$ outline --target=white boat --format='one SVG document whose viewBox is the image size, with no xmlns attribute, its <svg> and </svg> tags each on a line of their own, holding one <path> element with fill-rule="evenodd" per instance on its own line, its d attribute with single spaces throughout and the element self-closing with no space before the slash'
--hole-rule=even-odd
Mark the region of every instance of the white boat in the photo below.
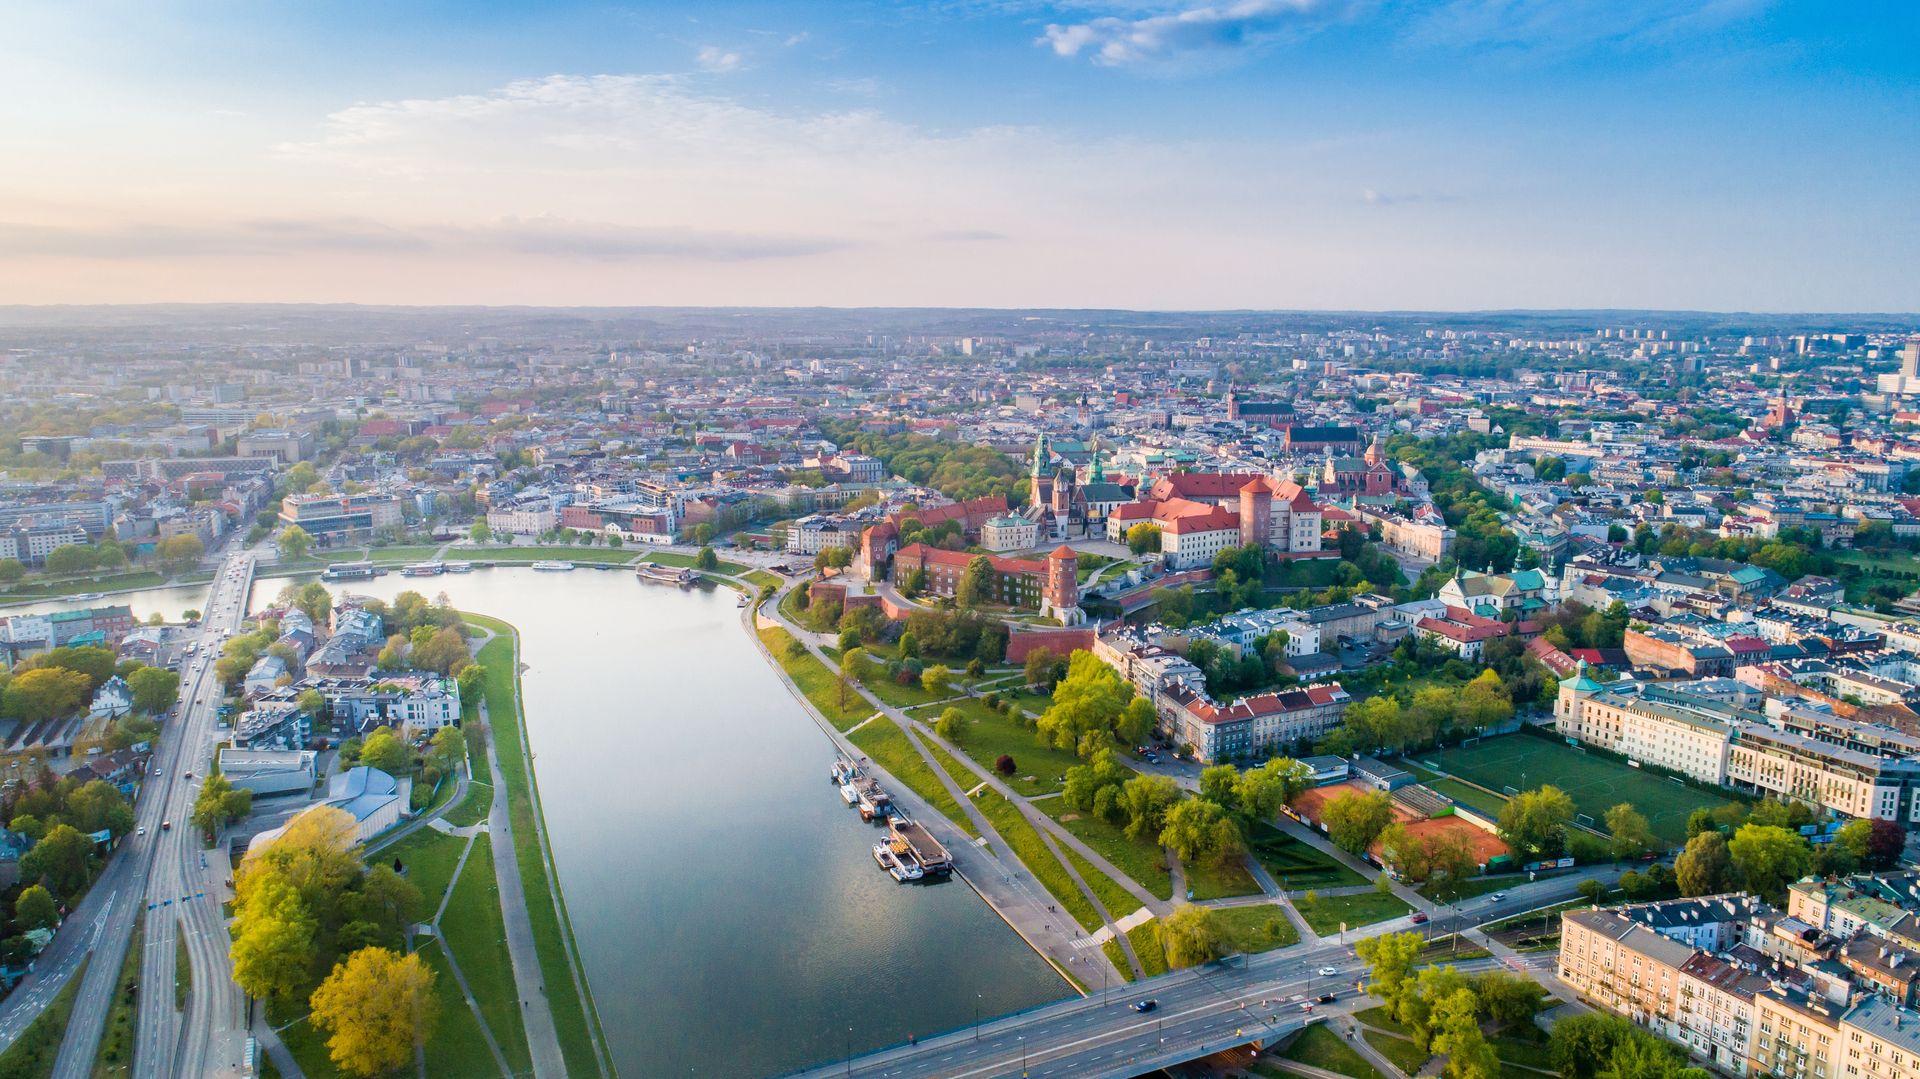
<svg viewBox="0 0 1920 1079">
<path fill-rule="evenodd" d="M 445 564 L 446 572 L 458 574 L 470 573 L 473 569 L 473 565 L 467 561 L 456 561 Z"/>
<path fill-rule="evenodd" d="M 418 577 L 438 576 L 446 572 L 447 568 L 443 562 L 430 561 L 406 565 L 402 571 L 403 576 Z"/>
<path fill-rule="evenodd" d="M 845 756 L 839 756 L 830 768 L 830 779 L 837 784 L 848 784 L 859 775 L 858 765 L 850 758 Z"/>
<path fill-rule="evenodd" d="M 856 804 L 859 800 L 859 793 L 851 783 L 845 783 L 840 786 L 840 792 L 844 800 L 850 805 Z"/>
<path fill-rule="evenodd" d="M 891 873 L 897 881 L 905 882 L 922 879 L 925 871 L 909 857 L 903 857 L 895 856 L 895 866 Z"/>
<path fill-rule="evenodd" d="M 537 571 L 556 572 L 572 571 L 575 567 L 573 563 L 569 561 L 546 560 L 533 563 L 531 568 Z"/>
<path fill-rule="evenodd" d="M 641 580 L 678 586 L 691 585 L 698 577 L 690 568 L 665 566 L 652 563 L 641 563 L 636 569 L 636 574 Z"/>
<path fill-rule="evenodd" d="M 72 598 L 76 601 L 96 601 L 104 598 L 104 593 L 96 592 L 91 592 L 77 595 Z"/>
</svg>

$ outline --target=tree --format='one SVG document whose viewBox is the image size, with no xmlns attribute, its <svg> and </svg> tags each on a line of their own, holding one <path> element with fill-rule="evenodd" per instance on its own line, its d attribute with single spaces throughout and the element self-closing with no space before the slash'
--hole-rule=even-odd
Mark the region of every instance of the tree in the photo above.
<svg viewBox="0 0 1920 1079">
<path fill-rule="evenodd" d="M 969 723 L 968 717 L 958 707 L 948 707 L 939 717 L 934 726 L 935 733 L 943 739 L 956 744 L 963 740 Z"/>
<path fill-rule="evenodd" d="M 1545 786 L 1516 795 L 1502 808 L 1498 823 L 1499 835 L 1524 862 L 1558 855 L 1564 847 L 1566 826 L 1574 817 L 1574 806 L 1571 798 L 1554 785 Z"/>
<path fill-rule="evenodd" d="M 1603 818 L 1606 830 L 1610 833 L 1610 849 L 1617 861 L 1631 859 L 1656 848 L 1659 842 L 1645 816 L 1629 803 L 1619 803 L 1607 810 Z"/>
<path fill-rule="evenodd" d="M 1031 687 L 1043 687 L 1051 690 L 1053 683 L 1053 672 L 1056 656 L 1051 650 L 1043 646 L 1028 652 L 1024 662 L 1025 684 Z"/>
<path fill-rule="evenodd" d="M 285 560 L 296 561 L 303 559 L 311 548 L 313 541 L 312 535 L 298 525 L 290 525 L 281 531 L 276 541 L 279 552 Z"/>
<path fill-rule="evenodd" d="M 203 542 L 196 535 L 184 534 L 161 540 L 155 545 L 155 556 L 168 572 L 175 573 L 190 568 L 199 562 L 205 552 Z"/>
<path fill-rule="evenodd" d="M 1152 734 L 1158 719 L 1152 704 L 1145 697 L 1135 696 L 1125 707 L 1116 723 L 1116 734 L 1123 743 L 1129 745 L 1142 745 Z"/>
<path fill-rule="evenodd" d="M 993 600 L 994 571 L 990 559 L 984 555 L 979 555 L 968 561 L 955 588 L 955 603 L 962 608 L 974 608 Z"/>
<path fill-rule="evenodd" d="M 1425 944 L 1419 933 L 1394 933 L 1358 940 L 1355 945 L 1356 953 L 1371 968 L 1367 991 L 1393 1006 L 1407 989 L 1414 963 Z"/>
<path fill-rule="evenodd" d="M 409 662 L 414 668 L 444 674 L 455 674 L 459 668 L 471 662 L 471 656 L 465 639 L 454 625 L 436 628 L 430 626 L 416 627 L 415 634 L 424 633 L 425 641 L 414 646 L 409 656 Z"/>
<path fill-rule="evenodd" d="M 1002 776 L 1011 777 L 1017 770 L 1017 765 L 1012 755 L 1002 754 L 996 758 L 994 766 L 995 771 Z"/>
<path fill-rule="evenodd" d="M 177 702 L 180 679 L 176 672 L 161 667 L 143 667 L 128 676 L 127 681 L 132 692 L 134 708 L 149 714 L 158 714 L 170 708 Z"/>
<path fill-rule="evenodd" d="M 100 646 L 85 645 L 58 647 L 27 660 L 24 669 L 56 668 L 80 673 L 87 678 L 86 692 L 90 694 L 116 673 L 117 665 L 114 653 L 109 649 Z"/>
<path fill-rule="evenodd" d="M 1117 722 L 1134 695 L 1132 687 L 1111 667 L 1087 651 L 1075 650 L 1070 660 L 1068 674 L 1055 688 L 1053 702 L 1038 721 L 1038 732 L 1055 748 L 1074 751 L 1086 758 L 1112 742 Z"/>
<path fill-rule="evenodd" d="M 1675 862 L 1675 872 L 1681 894 L 1685 896 L 1715 895 L 1730 891 L 1735 887 L 1735 875 L 1726 838 L 1717 831 L 1704 831 L 1690 838 Z"/>
<path fill-rule="evenodd" d="M 1212 961 L 1222 955 L 1223 937 L 1214 912 L 1209 908 L 1183 904 L 1163 918 L 1159 930 L 1169 965 L 1177 968 L 1193 966 Z"/>
<path fill-rule="evenodd" d="M 1219 764 L 1205 767 L 1199 775 L 1199 796 L 1225 807 L 1235 806 L 1235 790 L 1240 771 L 1233 764 Z"/>
<path fill-rule="evenodd" d="M 388 728 L 379 728 L 364 739 L 360 754 L 360 763 L 397 777 L 406 775 L 410 771 L 411 757 L 410 748 Z"/>
<path fill-rule="evenodd" d="M 1233 801 L 1243 813 L 1256 820 L 1269 820 L 1310 785 L 1312 772 L 1307 765 L 1286 757 L 1271 758 L 1263 766 L 1242 772 L 1236 781 Z"/>
<path fill-rule="evenodd" d="M 216 774 L 207 778 L 197 795 L 190 819 L 193 824 L 209 837 L 216 835 L 227 823 L 244 817 L 252 811 L 252 790 L 235 788 L 224 775 Z"/>
<path fill-rule="evenodd" d="M 696 553 L 693 564 L 694 568 L 703 571 L 716 571 L 719 566 L 718 556 L 711 546 L 702 546 Z"/>
<path fill-rule="evenodd" d="M 1168 810 L 1181 800 L 1181 791 L 1176 781 L 1169 776 L 1142 774 L 1127 781 L 1122 788 L 1121 803 L 1129 820 L 1124 830 L 1128 838 L 1136 840 L 1149 837 L 1158 837 L 1163 828 Z"/>
<path fill-rule="evenodd" d="M 443 773 L 451 773 L 466 756 L 467 749 L 465 736 L 458 727 L 444 726 L 434 733 L 428 758 L 431 765 Z"/>
<path fill-rule="evenodd" d="M 26 574 L 26 566 L 17 558 L 7 557 L 9 558 L 0 558 L 0 583 L 13 584 L 21 580 Z"/>
<path fill-rule="evenodd" d="M 1158 842 L 1184 861 L 1213 863 L 1218 864 L 1245 853 L 1244 841 L 1237 827 L 1222 806 L 1205 798 L 1194 798 L 1181 801 L 1167 809 Z"/>
<path fill-rule="evenodd" d="M 1873 870 L 1891 869 L 1897 863 L 1905 844 L 1905 832 L 1897 822 L 1875 818 L 1860 818 L 1848 822 L 1839 829 L 1832 845 L 1846 848 L 1857 862 Z"/>
<path fill-rule="evenodd" d="M 230 952 L 234 965 L 234 981 L 253 996 L 289 999 L 307 983 L 309 971 L 315 956 L 315 920 L 292 883 L 278 876 L 271 876 L 254 885 L 247 900 L 238 906 L 233 927 L 234 939 Z"/>
<path fill-rule="evenodd" d="M 1157 551 L 1161 548 L 1161 530 L 1157 525 L 1150 522 L 1141 522 L 1130 527 L 1126 534 L 1126 542 L 1131 553 L 1137 556 Z"/>
<path fill-rule="evenodd" d="M 484 692 L 487 670 L 482 664 L 474 663 L 463 667 L 456 677 L 457 686 L 462 702 L 471 704 L 476 703 Z"/>
<path fill-rule="evenodd" d="M 1634 1029 L 1627 1020 L 1618 1016 L 1598 1012 L 1565 1016 L 1555 1022 L 1549 1040 L 1549 1059 L 1554 1071 L 1570 1079 L 1591 1079 L 1611 1061 L 1615 1047 L 1632 1035 Z"/>
<path fill-rule="evenodd" d="M 1784 900 L 1787 885 L 1805 875 L 1811 866 L 1811 853 L 1803 839 L 1796 833 L 1779 826 L 1748 824 L 1741 827 L 1727 845 L 1732 865 L 1746 888 L 1770 902 L 1778 903 Z"/>
<path fill-rule="evenodd" d="M 1548 992 L 1539 982 L 1501 970 L 1487 970 L 1474 977 L 1474 988 L 1482 1009 L 1492 1021 L 1503 1026 L 1527 1022 L 1539 1011 Z"/>
<path fill-rule="evenodd" d="M 314 1025 L 329 1032 L 329 1057 L 342 1071 L 367 1077 L 410 1066 L 417 1050 L 431 1040 L 440 1010 L 434 991 L 434 974 L 416 954 L 402 955 L 384 948 L 373 947 L 357 950 L 335 967 L 310 998 Z"/>
<path fill-rule="evenodd" d="M 492 538 L 491 530 L 485 519 L 476 519 L 469 531 L 469 537 L 474 544 L 487 544 Z"/>
<path fill-rule="evenodd" d="M 93 843 L 77 829 L 66 823 L 58 823 L 51 826 L 37 843 L 20 857 L 20 880 L 42 884 L 59 896 L 71 898 L 87 885 L 90 875 Z"/>
<path fill-rule="evenodd" d="M 61 668 L 49 667 L 29 670 L 15 676 L 0 693 L 0 705 L 8 715 L 29 723 L 70 715 L 81 707 L 90 691 L 89 678 L 82 673 Z"/>
<path fill-rule="evenodd" d="M 23 929 L 51 929 L 56 927 L 59 921 L 58 907 L 51 893 L 44 887 L 38 884 L 28 886 L 21 891 L 15 902 L 15 923 Z"/>
<path fill-rule="evenodd" d="M 1362 855 L 1392 820 L 1390 796 L 1384 791 L 1359 792 L 1348 790 L 1330 799 L 1324 807 L 1324 822 L 1331 842 L 1354 855 Z"/>
<path fill-rule="evenodd" d="M 106 831 L 117 837 L 133 831 L 135 824 L 133 811 L 126 798 L 117 787 L 103 780 L 93 780 L 77 787 L 67 797 L 66 814 L 70 822 L 84 833 Z"/>
<path fill-rule="evenodd" d="M 950 669 L 943 665 L 935 664 L 924 669 L 920 679 L 923 690 L 929 694 L 938 697 L 947 695 L 951 687 L 952 673 Z"/>
<path fill-rule="evenodd" d="M 43 565 L 48 574 L 62 576 L 84 573 L 92 570 L 95 564 L 93 551 L 87 546 L 70 544 L 56 547 L 44 556 Z"/>
</svg>

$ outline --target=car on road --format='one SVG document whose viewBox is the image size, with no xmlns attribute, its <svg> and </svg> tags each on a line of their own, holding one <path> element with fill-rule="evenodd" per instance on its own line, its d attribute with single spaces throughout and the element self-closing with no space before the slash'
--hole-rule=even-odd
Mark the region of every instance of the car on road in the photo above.
<svg viewBox="0 0 1920 1079">
<path fill-rule="evenodd" d="M 1328 993 L 1320 995 L 1316 1001 L 1321 1004 L 1328 1004 L 1336 1002 L 1337 998 L 1337 994 Z"/>
<path fill-rule="evenodd" d="M 1424 912 L 1415 912 L 1411 918 L 1412 924 L 1423 924 L 1429 922 L 1429 916 Z"/>
<path fill-rule="evenodd" d="M 1151 1012 L 1157 1008 L 1157 1000 L 1150 998 L 1134 1002 L 1129 1006 L 1135 1011 L 1141 1013 Z"/>
<path fill-rule="evenodd" d="M 1323 966 L 1316 971 L 1319 976 L 1336 976 L 1340 973 L 1337 968 L 1329 966 Z"/>
<path fill-rule="evenodd" d="M 1506 898 L 1506 893 L 1502 892 L 1495 892 L 1488 896 L 1489 902 L 1494 903 L 1502 901 Z"/>
<path fill-rule="evenodd" d="M 137 828 L 136 834 L 143 837 L 146 833 L 146 829 L 143 825 Z"/>
<path fill-rule="evenodd" d="M 171 827 L 171 820 L 163 820 L 161 827 L 163 831 L 170 831 Z"/>
<path fill-rule="evenodd" d="M 188 779 L 192 779 L 194 777 L 194 773 L 190 770 L 184 771 L 184 778 Z"/>
</svg>

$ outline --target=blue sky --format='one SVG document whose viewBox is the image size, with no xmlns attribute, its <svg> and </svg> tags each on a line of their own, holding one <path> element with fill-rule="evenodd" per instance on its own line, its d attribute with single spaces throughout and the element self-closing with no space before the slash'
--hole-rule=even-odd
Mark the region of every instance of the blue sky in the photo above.
<svg viewBox="0 0 1920 1079">
<path fill-rule="evenodd" d="M 1074 0 L 1070 2 L 299 5 L 237 2 L 102 4 L 16 13 L 0 55 L 0 139 L 15 167 L 0 171 L 0 290 L 17 302 L 297 300 L 408 303 L 752 304 L 1362 308 L 1635 307 L 1766 310 L 1913 310 L 1920 305 L 1920 15 L 1916 5 L 1562 0 Z"/>
</svg>

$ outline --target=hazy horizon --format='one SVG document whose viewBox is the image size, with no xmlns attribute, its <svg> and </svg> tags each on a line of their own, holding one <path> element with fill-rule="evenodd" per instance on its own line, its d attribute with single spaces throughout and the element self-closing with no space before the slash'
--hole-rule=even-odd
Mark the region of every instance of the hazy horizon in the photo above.
<svg viewBox="0 0 1920 1079">
<path fill-rule="evenodd" d="M 0 85 L 19 106 L 0 125 L 17 167 L 0 181 L 0 300 L 25 303 L 352 303 L 421 306 L 630 306 L 1369 311 L 1664 310 L 1775 312 L 1899 311 L 1919 296 L 1916 114 L 1920 116 L 1920 12 L 1910 5 L 1823 6 L 1750 0 L 1606 3 L 1593 0 L 946 0 L 917 4 L 669 3 L 638 7 L 573 2 L 434 8 L 127 3 L 18 11 Z"/>
</svg>

